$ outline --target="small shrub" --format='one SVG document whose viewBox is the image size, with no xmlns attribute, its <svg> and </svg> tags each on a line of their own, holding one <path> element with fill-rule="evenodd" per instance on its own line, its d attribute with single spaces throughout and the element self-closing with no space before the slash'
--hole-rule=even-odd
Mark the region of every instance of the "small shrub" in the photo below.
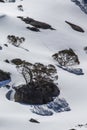
<svg viewBox="0 0 87 130">
<path fill-rule="evenodd" d="M 72 49 L 68 49 L 70 50 L 67 49 L 66 50 L 58 51 L 60 52 L 56 53 L 53 55 L 51 56 L 62 66 L 71 66 L 77 64 L 79 64 L 80 63 L 78 57 Z"/>
<path fill-rule="evenodd" d="M 7 36 L 8 42 L 17 47 L 19 47 L 21 43 L 22 43 L 26 40 L 25 39 L 24 37 L 20 37 L 12 35 L 9 35 Z"/>
<path fill-rule="evenodd" d="M 21 5 L 16 6 L 18 7 L 18 10 L 23 11 L 24 11 L 23 8 L 23 6 Z"/>
<path fill-rule="evenodd" d="M 46 23 L 38 21 L 28 17 L 25 18 L 21 16 L 16 17 L 19 18 L 27 24 L 29 24 L 36 28 L 47 29 L 55 30 L 56 29 L 52 28 L 52 26 Z"/>
</svg>

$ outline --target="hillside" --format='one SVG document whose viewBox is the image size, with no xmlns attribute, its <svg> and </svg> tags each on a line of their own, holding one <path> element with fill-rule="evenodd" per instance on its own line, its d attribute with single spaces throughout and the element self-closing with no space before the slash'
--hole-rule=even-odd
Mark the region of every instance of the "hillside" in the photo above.
<svg viewBox="0 0 87 130">
<path fill-rule="evenodd" d="M 87 109 L 87 105 L 86 101 L 87 97 L 87 43 L 87 14 L 78 7 L 75 3 L 70 0 L 39 0 L 16 0 L 16 2 L 0 2 L 0 70 L 11 73 L 11 80 L 9 83 L 11 89 L 7 89 L 4 85 L 0 86 L 0 130 L 14 130 L 18 129 L 23 130 L 29 130 L 27 129 L 34 130 L 59 130 L 57 129 L 64 130 L 87 130 L 87 115 L 86 117 Z M 15 65 L 11 61 L 14 59 L 20 59 L 27 62 L 34 64 L 39 63 L 46 65 L 46 66 L 50 64 L 54 65 L 57 70 L 58 79 L 56 82 L 58 83 L 58 87 L 60 91 L 60 95 L 58 97 L 58 102 L 56 103 L 61 103 L 60 99 L 65 102 L 68 106 L 69 111 L 64 109 L 63 112 L 55 112 L 52 108 L 51 112 L 54 113 L 50 116 L 43 116 L 33 113 L 32 110 L 36 106 L 15 102 L 12 94 L 10 101 L 6 96 L 10 90 L 14 91 L 12 87 L 18 86 L 22 84 L 25 84 L 25 80 L 23 76 Z M 52 55 L 60 51 L 68 49 L 69 51 L 70 47 L 78 57 L 80 63 L 70 67 L 64 66 L 60 66 L 57 61 L 53 59 Z M 30 30 L 32 23 L 35 24 L 36 20 L 50 25 L 50 29 L 44 29 L 40 27 L 35 31 Z M 18 37 L 18 45 L 11 44 L 12 41 L 9 42 L 8 36 L 13 36 Z M 83 32 L 76 31 L 71 27 L 70 23 L 81 28 Z M 79 75 L 72 72 L 74 68 L 76 71 L 79 67 L 82 71 L 84 73 Z M 23 20 L 28 17 L 34 20 L 31 24 L 27 24 Z M 32 123 L 29 121 L 32 117 L 40 122 L 39 124 Z M 20 43 L 19 40 L 21 38 L 26 39 Z M 47 111 L 49 109 L 44 105 L 40 108 L 45 108 L 45 106 Z M 68 25 L 65 21 L 69 21 Z M 28 23 L 27 19 L 25 19 Z M 25 27 L 29 27 L 28 29 Z"/>
</svg>

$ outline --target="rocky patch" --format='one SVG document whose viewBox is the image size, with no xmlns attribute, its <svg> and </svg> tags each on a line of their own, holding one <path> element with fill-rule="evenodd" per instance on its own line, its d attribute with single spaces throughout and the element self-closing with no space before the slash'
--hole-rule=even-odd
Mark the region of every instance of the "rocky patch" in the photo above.
<svg viewBox="0 0 87 130">
<path fill-rule="evenodd" d="M 35 32 L 39 32 L 41 31 L 37 28 L 35 27 L 26 27 L 27 29 Z"/>
<path fill-rule="evenodd" d="M 85 31 L 79 26 L 67 21 L 65 21 L 67 24 L 71 26 L 71 28 L 75 30 L 76 31 L 84 33 Z"/>
<path fill-rule="evenodd" d="M 29 121 L 33 123 L 41 123 L 35 119 L 31 118 Z"/>
<path fill-rule="evenodd" d="M 18 16 L 18 18 L 19 18 L 27 24 L 29 24 L 36 28 L 45 29 L 49 29 L 54 30 L 56 29 L 52 28 L 52 26 L 46 23 L 38 21 L 28 17 L 24 18 L 25 17 Z"/>
</svg>

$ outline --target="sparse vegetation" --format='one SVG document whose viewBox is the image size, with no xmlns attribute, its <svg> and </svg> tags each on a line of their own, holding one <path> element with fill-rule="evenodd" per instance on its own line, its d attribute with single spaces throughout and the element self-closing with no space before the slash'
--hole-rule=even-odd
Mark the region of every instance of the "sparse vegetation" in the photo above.
<svg viewBox="0 0 87 130">
<path fill-rule="evenodd" d="M 21 72 L 26 82 L 26 85 L 22 85 L 15 88 L 16 91 L 15 96 L 15 101 L 18 102 L 26 103 L 31 104 L 47 104 L 45 103 L 49 102 L 53 100 L 53 97 L 55 97 L 59 95 L 60 91 L 54 82 L 58 79 L 57 72 L 55 66 L 51 65 L 51 64 L 47 66 L 40 63 L 37 63 L 33 64 L 33 65 L 26 62 L 24 63 L 23 64 L 19 66 L 19 68 L 22 67 Z"/>
<path fill-rule="evenodd" d="M 38 21 L 28 17 L 25 18 L 21 16 L 16 17 L 19 18 L 27 24 L 29 24 L 35 27 L 35 28 L 48 29 L 54 30 L 56 29 L 52 28 L 52 26 L 46 23 Z"/>
<path fill-rule="evenodd" d="M 12 35 L 9 35 L 7 36 L 8 42 L 17 47 L 19 47 L 21 43 L 22 43 L 26 40 L 25 39 L 24 37 L 20 37 Z"/>
<path fill-rule="evenodd" d="M 51 56 L 62 66 L 71 66 L 76 64 L 80 64 L 78 57 L 72 49 L 68 49 L 70 50 L 67 49 L 66 50 L 58 51 L 60 52 L 56 53 L 53 55 Z"/>
</svg>

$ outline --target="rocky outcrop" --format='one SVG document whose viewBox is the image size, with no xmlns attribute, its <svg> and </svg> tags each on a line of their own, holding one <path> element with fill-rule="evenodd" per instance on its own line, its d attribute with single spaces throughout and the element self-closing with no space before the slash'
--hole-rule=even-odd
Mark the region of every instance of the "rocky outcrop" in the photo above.
<svg viewBox="0 0 87 130">
<path fill-rule="evenodd" d="M 47 29 L 55 30 L 56 29 L 52 28 L 52 26 L 46 23 L 38 21 L 28 17 L 24 18 L 25 17 L 18 16 L 18 18 L 19 18 L 27 24 L 29 24 L 36 28 Z"/>
<path fill-rule="evenodd" d="M 41 123 L 35 119 L 31 118 L 29 121 L 33 123 Z"/>
<path fill-rule="evenodd" d="M 65 21 L 67 24 L 71 26 L 71 28 L 75 30 L 76 31 L 84 33 L 85 31 L 79 26 L 67 21 Z"/>
<path fill-rule="evenodd" d="M 27 29 L 35 32 L 39 32 L 41 31 L 37 28 L 35 27 L 26 27 Z"/>
</svg>

